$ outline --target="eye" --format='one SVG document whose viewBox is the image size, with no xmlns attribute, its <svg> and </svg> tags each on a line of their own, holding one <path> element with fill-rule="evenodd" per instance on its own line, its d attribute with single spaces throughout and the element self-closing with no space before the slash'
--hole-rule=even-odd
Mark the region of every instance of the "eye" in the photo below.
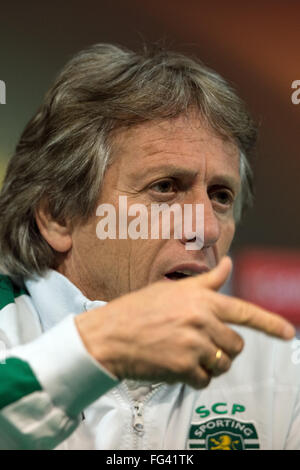
<svg viewBox="0 0 300 470">
<path fill-rule="evenodd" d="M 221 189 L 214 189 L 210 191 L 209 196 L 211 200 L 217 203 L 220 207 L 229 208 L 233 205 L 234 200 L 234 196 L 230 189 L 219 188 Z"/>
<path fill-rule="evenodd" d="M 165 179 L 152 184 L 149 188 L 149 189 L 155 192 L 168 194 L 169 193 L 173 193 L 176 191 L 177 187 L 175 181 L 170 179 Z"/>
</svg>

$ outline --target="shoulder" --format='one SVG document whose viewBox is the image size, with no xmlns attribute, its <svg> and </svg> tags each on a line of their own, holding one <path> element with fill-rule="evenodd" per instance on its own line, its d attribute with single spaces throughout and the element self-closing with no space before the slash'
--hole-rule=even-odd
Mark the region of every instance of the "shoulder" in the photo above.
<svg viewBox="0 0 300 470">
<path fill-rule="evenodd" d="M 0 274 L 0 310 L 10 304 L 15 303 L 16 299 L 23 295 L 28 295 L 28 294 L 24 286 L 17 285 L 10 277 L 2 274 Z"/>
<path fill-rule="evenodd" d="M 37 337 L 42 333 L 40 321 L 38 313 L 32 301 L 32 299 L 25 286 L 18 284 L 8 276 L 0 274 L 0 341 L 4 342 L 8 348 L 31 341 Z"/>
</svg>

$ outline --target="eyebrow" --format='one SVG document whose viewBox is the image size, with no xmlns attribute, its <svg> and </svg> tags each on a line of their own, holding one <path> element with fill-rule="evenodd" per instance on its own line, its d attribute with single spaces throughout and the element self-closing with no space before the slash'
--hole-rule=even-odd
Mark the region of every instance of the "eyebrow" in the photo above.
<svg viewBox="0 0 300 470">
<path fill-rule="evenodd" d="M 179 177 L 194 178 L 198 175 L 198 171 L 197 170 L 193 170 L 186 168 L 180 167 L 176 165 L 172 165 L 166 164 L 168 165 L 162 165 L 151 167 L 149 167 L 145 169 L 139 173 L 139 177 L 143 178 L 149 175 L 150 174 L 152 175 L 156 173 L 166 173 L 170 176 L 175 177 Z"/>
<path fill-rule="evenodd" d="M 212 180 L 211 182 L 211 186 L 218 186 L 218 185 L 222 186 L 231 187 L 237 193 L 239 192 L 241 181 L 240 179 L 238 180 L 230 175 L 226 174 L 223 174 L 219 175 L 215 175 Z"/>
<path fill-rule="evenodd" d="M 139 178 L 144 178 L 148 176 L 148 175 L 155 176 L 155 174 L 164 173 L 171 177 L 178 178 L 194 179 L 198 176 L 199 171 L 175 165 L 165 164 L 167 165 L 162 165 L 150 167 L 146 168 L 139 173 Z M 240 186 L 240 181 L 228 174 L 220 174 L 214 176 L 211 182 L 211 185 L 216 185 L 229 186 L 233 188 L 237 193 Z"/>
</svg>

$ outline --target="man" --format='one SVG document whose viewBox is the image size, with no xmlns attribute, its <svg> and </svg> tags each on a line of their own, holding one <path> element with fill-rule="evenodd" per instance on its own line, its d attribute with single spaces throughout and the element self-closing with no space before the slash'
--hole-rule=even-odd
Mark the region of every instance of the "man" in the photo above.
<svg viewBox="0 0 300 470">
<path fill-rule="evenodd" d="M 294 337 L 294 328 L 283 319 L 252 305 L 217 292 L 231 273 L 231 261 L 226 256 L 243 208 L 251 197 L 251 172 L 247 159 L 255 144 L 255 129 L 242 102 L 222 78 L 199 63 L 179 54 L 160 51 L 141 55 L 113 46 L 100 44 L 80 53 L 68 63 L 48 93 L 43 104 L 26 128 L 9 165 L 0 198 L 1 304 L 1 338 L 8 349 L 6 363 L 0 366 L 0 431 L 2 448 L 129 449 L 185 449 L 300 448 L 299 417 L 299 370 L 291 361 L 291 344 L 281 340 Z M 165 226 L 163 216 L 172 205 L 174 210 L 167 237 L 162 236 Z M 192 208 L 188 220 L 176 219 L 177 210 Z M 163 209 L 154 223 L 151 217 L 152 208 Z M 114 208 L 119 217 L 104 218 L 110 208 Z M 199 220 L 193 216 L 198 210 L 204 221 Z M 140 237 L 137 225 L 146 228 Z"/>
</svg>

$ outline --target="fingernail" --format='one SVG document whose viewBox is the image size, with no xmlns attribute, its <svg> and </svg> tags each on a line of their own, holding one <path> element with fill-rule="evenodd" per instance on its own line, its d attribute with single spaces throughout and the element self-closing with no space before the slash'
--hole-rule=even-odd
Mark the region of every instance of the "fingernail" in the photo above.
<svg viewBox="0 0 300 470">
<path fill-rule="evenodd" d="M 291 325 L 286 325 L 283 330 L 283 337 L 286 339 L 291 339 L 295 336 L 296 332 L 294 327 Z"/>
</svg>

